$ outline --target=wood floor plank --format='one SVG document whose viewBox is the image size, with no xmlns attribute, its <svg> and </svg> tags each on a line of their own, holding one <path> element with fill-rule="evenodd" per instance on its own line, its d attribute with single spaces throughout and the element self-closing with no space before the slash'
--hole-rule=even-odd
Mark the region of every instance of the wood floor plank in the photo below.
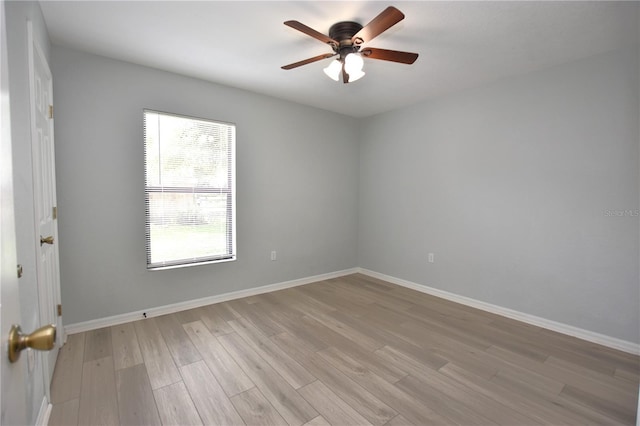
<svg viewBox="0 0 640 426">
<path fill-rule="evenodd" d="M 323 314 L 330 314 L 336 311 L 349 312 L 350 315 L 357 317 L 365 315 L 368 311 L 368 306 L 373 302 L 360 294 L 355 297 L 343 290 L 331 285 L 330 282 L 325 282 L 325 286 L 309 286 L 304 290 L 312 299 L 332 308 L 330 311 L 324 310 Z M 305 310 L 306 313 L 314 311 Z"/>
<path fill-rule="evenodd" d="M 112 356 L 112 352 L 111 331 L 109 327 L 99 329 L 85 332 L 85 338 L 84 361 L 91 361 L 109 356 Z"/>
<path fill-rule="evenodd" d="M 384 346 L 389 345 L 397 345 L 402 347 L 406 346 L 406 341 L 399 337 L 394 332 L 389 332 L 382 328 L 369 324 L 366 319 L 358 318 L 354 318 L 341 312 L 337 312 L 332 314 L 337 320 L 371 337 Z M 397 365 L 381 364 L 377 357 L 372 357 L 370 351 L 363 350 L 360 346 L 355 345 L 345 346 L 340 347 L 340 349 L 361 360 L 365 366 L 378 375 L 386 380 L 393 382 L 399 380 L 408 374 L 402 367 Z M 438 365 L 442 365 L 448 361 L 434 355 L 429 357 L 432 361 L 439 360 Z M 421 353 L 431 355 L 426 351 L 422 350 Z"/>
<path fill-rule="evenodd" d="M 408 314 L 415 315 L 420 318 L 431 320 L 448 322 L 448 320 L 454 320 L 459 323 L 476 324 L 474 325 L 484 324 L 488 324 L 492 322 L 494 317 L 487 317 L 486 313 L 470 307 L 443 300 L 430 295 L 419 304 L 414 303 L 414 306 L 404 311 Z"/>
<path fill-rule="evenodd" d="M 373 424 L 379 426 L 384 424 L 397 415 L 397 412 L 335 368 L 323 358 L 313 351 L 306 348 L 299 339 L 287 333 L 283 333 L 271 338 L 276 342 L 288 353 L 297 360 L 311 373 L 329 387 L 343 400 Z"/>
<path fill-rule="evenodd" d="M 369 351 L 373 351 L 383 346 L 383 343 L 376 340 L 372 337 L 365 334 L 337 319 L 330 314 L 326 314 L 317 312 L 308 312 L 307 316 L 315 320 L 336 333 L 341 335 L 350 341 L 360 346 L 365 350 Z"/>
<path fill-rule="evenodd" d="M 564 397 L 577 402 L 582 405 L 589 407 L 606 416 L 614 419 L 624 424 L 634 424 L 637 411 L 632 410 L 630 405 L 622 401 L 602 398 L 597 396 L 592 393 L 570 385 L 566 385 L 560 394 Z"/>
<path fill-rule="evenodd" d="M 368 421 L 339 397 L 320 381 L 317 380 L 297 390 L 330 424 L 341 425 L 372 425 Z"/>
<path fill-rule="evenodd" d="M 335 330 L 340 328 L 338 321 L 334 320 L 331 326 L 321 320 L 306 315 L 300 318 L 299 317 L 299 322 L 310 335 L 324 343 L 323 349 L 334 346 L 342 347 L 349 346 L 354 347 L 358 346 L 358 343 L 348 337 L 348 335 L 346 331 L 339 332 Z M 367 351 L 367 350 L 372 351 L 376 348 L 366 349 L 360 346 L 361 349 Z"/>
<path fill-rule="evenodd" d="M 487 355 L 485 351 L 479 349 L 468 345 L 463 341 L 452 338 L 430 330 L 423 325 L 415 323 L 403 323 L 397 331 L 400 336 L 407 338 L 409 342 L 417 346 L 420 346 L 434 354 L 457 364 L 483 377 L 489 379 L 497 373 L 501 365 L 495 358 Z"/>
<path fill-rule="evenodd" d="M 247 425 L 282 425 L 286 423 L 284 419 L 280 415 L 271 404 L 258 389 L 254 387 L 246 391 L 232 397 L 231 400 L 242 418 Z"/>
<path fill-rule="evenodd" d="M 511 408 L 532 419 L 533 420 L 522 424 L 543 424 L 566 425 L 581 425 L 586 423 L 584 418 L 569 411 L 560 405 L 554 403 L 549 400 L 539 398 L 535 395 L 530 395 L 513 392 L 462 368 L 452 363 L 450 363 L 438 370 L 447 376 L 457 380 L 479 394 L 482 394 L 497 401 L 506 406 Z"/>
<path fill-rule="evenodd" d="M 368 353 L 364 351 L 354 351 L 349 348 L 340 348 L 330 347 L 320 352 L 323 354 L 331 354 L 338 357 L 343 353 L 347 355 L 353 359 L 357 359 L 361 367 L 375 374 L 382 379 L 390 383 L 395 383 L 408 375 L 402 365 L 398 364 L 392 364 L 388 363 L 371 353 Z"/>
<path fill-rule="evenodd" d="M 551 330 L 545 329 L 541 329 L 539 339 L 533 342 L 535 344 L 546 344 L 553 348 L 558 348 L 565 357 L 568 352 L 577 356 L 577 359 L 571 359 L 580 363 L 579 359 L 589 359 L 597 364 L 590 363 L 584 366 L 590 367 L 596 364 L 602 368 L 612 366 L 627 368 L 631 371 L 638 371 L 640 368 L 640 359 L 638 356 L 579 339 L 575 337 L 561 334 Z"/>
<path fill-rule="evenodd" d="M 199 352 L 212 373 L 216 378 L 227 395 L 232 396 L 252 388 L 254 384 L 249 377 L 240 367 L 236 361 L 220 343 L 216 337 L 211 334 L 204 324 L 200 320 L 182 325 L 185 331 Z"/>
<path fill-rule="evenodd" d="M 140 321 L 134 322 L 134 326 L 152 389 L 157 389 L 178 382 L 181 378 L 170 352 L 155 322 L 154 317 Z"/>
<path fill-rule="evenodd" d="M 81 389 L 82 377 L 82 367 L 84 360 L 85 333 L 72 334 L 68 336 L 67 341 L 59 351 L 52 380 L 51 389 L 51 403 L 56 404 L 79 398 Z"/>
<path fill-rule="evenodd" d="M 142 363 L 134 366 L 122 369 L 116 371 L 116 383 L 118 402 L 120 424 L 133 426 L 142 425 L 155 425 L 160 424 L 160 419 L 145 366 Z"/>
<path fill-rule="evenodd" d="M 286 332 L 300 340 L 300 343 L 314 351 L 314 352 L 328 347 L 328 343 L 318 337 L 308 325 L 306 322 L 307 321 L 301 313 L 292 313 L 285 310 L 279 312 L 270 312 L 270 316 L 278 321 L 286 331 Z M 315 320 L 314 324 L 318 324 Z"/>
<path fill-rule="evenodd" d="M 53 405 L 49 419 L 48 426 L 61 426 L 78 425 L 79 399 L 73 399 L 61 403 L 57 403 Z"/>
<path fill-rule="evenodd" d="M 382 348 L 375 351 L 374 353 L 378 354 L 382 351 L 387 351 L 391 348 L 415 359 L 419 359 L 421 364 L 429 368 L 437 370 L 451 361 L 441 354 L 439 355 L 425 349 L 401 340 L 400 341 L 396 341 L 392 344 L 387 344 Z M 405 370 L 406 365 L 402 364 L 399 368 L 403 368 Z"/>
<path fill-rule="evenodd" d="M 640 357 L 486 312 L 360 274 L 346 276 L 180 312 L 161 319 L 154 318 L 99 330 L 69 335 L 67 344 L 61 348 L 51 387 L 51 424 L 286 424 L 299 425 L 356 424 L 389 425 L 460 424 L 541 425 L 634 424 L 637 410 Z"/>
<path fill-rule="evenodd" d="M 111 338 L 115 369 L 118 370 L 144 363 L 133 323 L 127 323 L 111 327 Z"/>
<path fill-rule="evenodd" d="M 338 350 L 327 351 L 323 350 L 318 353 L 326 359 L 336 368 L 376 396 L 387 403 L 398 412 L 415 424 L 449 424 L 450 420 L 435 412 L 426 406 L 419 400 L 365 369 L 361 367 L 359 362 Z"/>
<path fill-rule="evenodd" d="M 487 323 L 488 327 L 496 329 L 516 335 L 524 335 L 528 338 L 533 339 L 539 339 L 542 328 L 537 326 L 513 320 L 509 318 L 499 317 Z"/>
<path fill-rule="evenodd" d="M 318 350 L 333 347 L 351 347 L 354 351 L 359 349 L 372 352 L 376 348 L 367 349 L 357 343 L 353 340 L 349 338 L 345 330 L 340 333 L 335 330 L 340 327 L 337 321 L 333 320 L 334 326 L 329 326 L 321 321 L 306 315 L 298 319 L 298 324 L 303 327 L 306 333 L 294 334 L 298 337 L 307 341 L 315 340 L 322 342 Z"/>
<path fill-rule="evenodd" d="M 239 335 L 266 361 L 295 389 L 299 388 L 316 380 L 316 378 L 312 375 L 297 362 L 281 349 L 251 323 L 243 318 L 228 322 L 234 331 Z"/>
<path fill-rule="evenodd" d="M 480 426 L 485 425 L 498 424 L 471 409 L 465 404 L 460 402 L 432 386 L 426 385 L 424 381 L 420 381 L 412 376 L 408 376 L 395 383 L 396 387 L 413 396 L 430 407 L 436 412 L 449 420 L 449 424 L 466 425 L 475 425 Z"/>
<path fill-rule="evenodd" d="M 78 424 L 83 425 L 110 425 L 119 424 L 117 397 L 115 381 L 115 371 L 112 357 L 108 356 L 100 359 L 85 362 L 82 368 L 82 380 L 81 393 L 78 417 Z"/>
<path fill-rule="evenodd" d="M 226 304 L 237 316 L 245 319 L 251 322 L 265 334 L 269 336 L 276 334 L 285 330 L 276 322 L 272 321 L 267 315 L 261 315 L 262 313 L 260 307 L 255 304 L 251 305 L 246 302 L 242 299 L 226 302 Z"/>
<path fill-rule="evenodd" d="M 350 282 L 342 277 L 326 280 L 324 286 L 319 288 L 323 289 L 334 298 L 338 298 L 344 300 L 352 301 L 364 307 L 366 307 L 375 302 L 376 298 L 367 292 L 367 290 L 362 288 L 363 287 L 355 288 L 351 287 Z"/>
<path fill-rule="evenodd" d="M 236 333 L 232 333 L 219 337 L 220 341 L 233 356 L 262 393 L 289 425 L 300 425 L 312 419 L 318 415 L 311 405 L 303 398 L 265 361 Z"/>
<path fill-rule="evenodd" d="M 421 388 L 429 388 L 434 389 L 450 398 L 448 405 L 462 405 L 466 406 L 488 420 L 487 423 L 508 424 L 515 424 L 524 425 L 532 422 L 519 412 L 508 407 L 502 405 L 484 395 L 472 391 L 464 385 L 454 380 L 451 380 L 423 361 L 420 357 L 416 358 L 392 347 L 386 346 L 375 353 L 389 363 L 401 365 L 405 369 L 416 379 L 422 381 Z M 407 389 L 416 388 L 415 383 L 411 382 Z"/>
<path fill-rule="evenodd" d="M 456 340 L 464 341 L 466 345 L 483 350 L 491 346 L 493 342 L 476 332 L 479 327 L 476 326 L 474 330 L 469 321 L 457 318 L 450 315 L 446 316 L 433 312 L 425 306 L 418 306 L 405 311 L 406 313 L 419 321 L 418 326 L 424 327 L 428 328 L 431 332 L 443 335 Z"/>
<path fill-rule="evenodd" d="M 560 381 L 579 390 L 590 393 L 594 396 L 608 401 L 614 403 L 621 403 L 630 409 L 637 404 L 637 394 L 631 389 L 626 390 L 619 386 L 609 383 L 604 379 L 596 379 L 591 375 L 587 376 L 574 371 L 574 369 L 567 366 L 562 366 L 555 363 L 539 363 L 531 362 L 520 355 L 496 346 L 492 346 L 486 352 L 513 364 L 525 366 L 529 370 L 552 379 Z"/>
<path fill-rule="evenodd" d="M 180 324 L 184 324 L 200 320 L 200 313 L 199 308 L 194 308 L 186 310 L 177 312 L 173 314 L 177 319 Z"/>
<path fill-rule="evenodd" d="M 181 381 L 153 391 L 161 422 L 164 425 L 198 426 L 203 424 L 194 404 L 183 382 Z"/>
<path fill-rule="evenodd" d="M 155 320 L 162 335 L 177 366 L 181 366 L 193 363 L 202 359 L 201 355 L 195 347 L 178 319 L 178 316 L 172 314 L 157 317 Z"/>
<path fill-rule="evenodd" d="M 552 397 L 558 395 L 566 385 L 561 382 L 517 366 L 508 366 L 500 367 L 498 373 L 490 381 L 497 383 L 504 387 L 518 392 L 529 393 L 534 393 L 543 396 Z"/>
<path fill-rule="evenodd" d="M 362 320 L 368 322 L 373 325 L 375 325 L 388 331 L 387 327 L 391 324 L 399 325 L 412 320 L 412 317 L 404 313 L 389 308 L 375 302 L 369 306 L 369 310 L 366 315 L 362 317 Z"/>
<path fill-rule="evenodd" d="M 303 314 L 310 312 L 329 313 L 336 311 L 336 307 L 326 303 L 313 296 L 314 295 L 308 292 L 314 287 L 323 285 L 324 281 L 318 283 L 314 283 L 313 285 L 290 288 L 282 292 L 282 298 L 287 301 L 287 304 Z"/>
<path fill-rule="evenodd" d="M 186 387 L 204 424 L 209 425 L 240 425 L 245 424 L 229 399 L 203 360 L 192 364 L 180 367 L 180 372 Z"/>
<path fill-rule="evenodd" d="M 580 418 L 585 420 L 580 423 L 585 424 L 603 425 L 612 424 L 623 424 L 622 422 L 616 421 L 610 416 L 601 413 L 597 408 L 587 405 L 582 402 L 571 398 L 567 398 L 562 392 L 561 394 L 552 399 L 552 403 L 580 416 Z"/>
<path fill-rule="evenodd" d="M 593 380 L 606 386 L 622 389 L 626 392 L 632 392 L 636 390 L 638 386 L 637 382 L 630 382 L 627 380 L 621 380 L 617 377 L 615 377 L 615 369 L 609 374 L 598 371 L 591 368 L 587 368 L 581 365 L 572 362 L 566 359 L 561 359 L 554 355 L 551 355 L 544 363 L 544 365 L 553 366 L 574 372 L 581 376 L 588 377 Z"/>
<path fill-rule="evenodd" d="M 603 362 L 596 356 L 592 355 L 592 347 L 582 342 L 582 347 L 577 350 L 574 342 L 570 339 L 561 339 L 554 335 L 549 335 L 542 329 L 505 318 L 498 321 L 502 324 L 511 324 L 511 329 L 504 329 L 499 333 L 504 337 L 494 340 L 494 344 L 519 354 L 527 356 L 535 360 L 540 361 L 551 358 L 561 359 L 573 365 L 586 368 L 586 369 L 608 375 L 613 375 L 616 363 Z M 483 328 L 482 332 L 497 336 L 494 332 L 496 320 L 493 323 Z"/>
<path fill-rule="evenodd" d="M 270 306 L 261 302 L 250 305 L 249 315 L 243 315 L 243 318 L 250 321 L 259 328 L 265 326 L 273 333 L 271 335 L 280 333 L 284 331 L 281 325 L 276 321 L 272 320 L 269 314 Z M 264 335 L 269 333 L 266 333 L 263 331 Z"/>
<path fill-rule="evenodd" d="M 482 325 L 476 328 L 472 326 L 466 328 L 471 332 L 476 333 L 478 337 L 488 342 L 493 346 L 499 346 L 526 357 L 534 361 L 543 362 L 551 355 L 553 348 L 543 344 L 535 344 L 529 336 L 498 330 L 488 325 Z"/>
<path fill-rule="evenodd" d="M 233 320 L 239 317 L 236 313 L 225 301 L 221 303 L 217 303 L 209 307 L 215 309 L 216 314 L 222 318 L 223 320 L 228 321 Z"/>
<path fill-rule="evenodd" d="M 615 367 L 614 377 L 620 379 L 625 380 L 630 383 L 636 385 L 640 382 L 640 370 L 632 371 L 622 367 Z"/>
<path fill-rule="evenodd" d="M 331 424 L 325 419 L 321 416 L 317 416 L 317 417 L 304 424 L 303 426 L 331 426 Z"/>
<path fill-rule="evenodd" d="M 406 419 L 401 415 L 398 415 L 385 424 L 385 426 L 413 426 L 413 424 Z"/>
<path fill-rule="evenodd" d="M 210 306 L 205 306 L 199 309 L 200 319 L 210 331 L 212 335 L 217 336 L 227 334 L 233 332 L 233 329 L 229 326 L 227 322 L 221 314 L 220 309 L 216 309 L 216 305 L 208 305 Z"/>
<path fill-rule="evenodd" d="M 351 279 L 356 280 L 356 282 L 366 288 L 381 291 L 390 292 L 390 293 L 399 288 L 398 286 L 390 283 L 381 279 L 377 278 L 361 273 L 357 273 L 341 278 L 346 279 Z"/>
</svg>

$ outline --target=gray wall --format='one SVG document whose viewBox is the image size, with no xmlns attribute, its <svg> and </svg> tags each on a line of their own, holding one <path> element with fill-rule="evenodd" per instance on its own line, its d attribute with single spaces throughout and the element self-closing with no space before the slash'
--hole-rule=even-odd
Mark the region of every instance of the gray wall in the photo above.
<svg viewBox="0 0 640 426">
<path fill-rule="evenodd" d="M 28 40 L 27 35 L 27 20 L 32 21 L 34 39 L 39 43 L 46 57 L 50 62 L 50 45 L 46 27 L 38 2 L 20 2 L 6 1 L 7 47 L 8 58 L 12 144 L 12 151 L 17 257 L 24 270 L 24 274 L 20 281 L 21 328 L 28 332 L 42 326 L 39 313 L 36 262 L 36 245 L 39 237 L 35 233 L 31 144 Z M 34 424 L 44 396 L 42 377 L 42 353 L 34 352 L 35 363 L 29 363 L 27 356 L 21 361 L 28 363 L 28 375 L 25 379 L 27 394 L 27 422 Z"/>
<path fill-rule="evenodd" d="M 291 103 L 59 47 L 53 49 L 62 294 L 68 324 L 359 266 L 375 271 L 555 321 L 637 343 L 639 339 L 639 221 L 635 212 L 639 207 L 638 51 L 632 50 L 613 52 L 478 88 L 375 117 L 358 120 Z M 238 262 L 154 272 L 145 270 L 141 112 L 144 107 L 234 122 L 238 125 Z M 269 261 L 269 251 L 278 250 L 278 262 Z M 427 263 L 427 253 L 435 252 L 435 264 Z"/>
<path fill-rule="evenodd" d="M 61 285 L 65 325 L 198 298 L 356 267 L 357 251 L 357 126 L 347 117 L 251 93 L 63 48 L 53 47 L 57 182 L 58 188 Z M 147 271 L 144 241 L 144 200 L 142 109 L 147 108 L 237 123 L 237 213 L 238 261 L 162 271 Z M 278 250 L 278 261 L 270 261 L 270 250 Z"/>
<path fill-rule="evenodd" d="M 638 48 L 613 52 L 497 83 L 364 120 L 360 137 L 359 266 L 381 273 L 636 343 L 640 342 L 638 248 L 639 168 L 639 85 Z M 427 263 L 428 252 L 435 252 L 435 263 Z"/>
</svg>

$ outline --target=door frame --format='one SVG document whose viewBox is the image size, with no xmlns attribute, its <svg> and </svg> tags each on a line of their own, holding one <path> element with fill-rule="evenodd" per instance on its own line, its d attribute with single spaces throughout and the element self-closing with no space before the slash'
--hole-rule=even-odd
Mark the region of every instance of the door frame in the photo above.
<svg viewBox="0 0 640 426">
<path fill-rule="evenodd" d="M 19 323 L 21 314 L 20 294 L 17 272 L 17 260 L 14 191 L 13 186 L 13 169 L 10 96 L 9 92 L 6 13 L 4 0 L 0 0 L 0 243 L 2 254 L 0 261 L 0 336 L 2 340 L 0 354 L 2 358 L 0 372 L 0 423 L 9 422 L 25 421 L 26 409 L 26 370 L 24 361 L 10 364 L 8 358 L 8 337 L 12 321 Z"/>
</svg>

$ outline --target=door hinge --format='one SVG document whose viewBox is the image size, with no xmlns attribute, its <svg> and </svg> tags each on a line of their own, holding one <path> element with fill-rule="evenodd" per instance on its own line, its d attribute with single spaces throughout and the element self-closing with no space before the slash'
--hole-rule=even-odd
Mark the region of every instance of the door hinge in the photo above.
<svg viewBox="0 0 640 426">
<path fill-rule="evenodd" d="M 53 105 L 49 105 L 49 119 L 53 119 Z"/>
<path fill-rule="evenodd" d="M 20 264 L 18 264 L 17 267 L 17 277 L 20 278 L 23 276 L 23 266 Z"/>
<path fill-rule="evenodd" d="M 57 219 L 58 214 L 57 213 L 57 208 L 55 205 L 52 209 L 52 217 L 54 220 Z"/>
<path fill-rule="evenodd" d="M 59 304 L 57 306 L 57 314 L 58 316 L 62 316 L 62 306 L 63 305 Z"/>
</svg>

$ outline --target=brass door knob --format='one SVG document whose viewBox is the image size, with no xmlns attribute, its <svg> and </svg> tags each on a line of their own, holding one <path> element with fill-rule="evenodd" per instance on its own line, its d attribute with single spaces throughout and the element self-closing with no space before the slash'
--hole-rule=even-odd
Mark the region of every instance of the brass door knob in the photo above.
<svg viewBox="0 0 640 426">
<path fill-rule="evenodd" d="M 44 237 L 40 236 L 40 243 L 41 247 L 43 244 L 50 244 L 50 245 L 54 243 L 54 237 L 52 236 Z"/>
<path fill-rule="evenodd" d="M 53 325 L 47 325 L 40 328 L 28 335 L 24 335 L 19 325 L 13 325 L 10 331 L 9 336 L 8 354 L 10 362 L 12 363 L 18 360 L 22 350 L 28 347 L 38 350 L 45 351 L 53 349 L 56 336 L 56 327 Z"/>
</svg>

